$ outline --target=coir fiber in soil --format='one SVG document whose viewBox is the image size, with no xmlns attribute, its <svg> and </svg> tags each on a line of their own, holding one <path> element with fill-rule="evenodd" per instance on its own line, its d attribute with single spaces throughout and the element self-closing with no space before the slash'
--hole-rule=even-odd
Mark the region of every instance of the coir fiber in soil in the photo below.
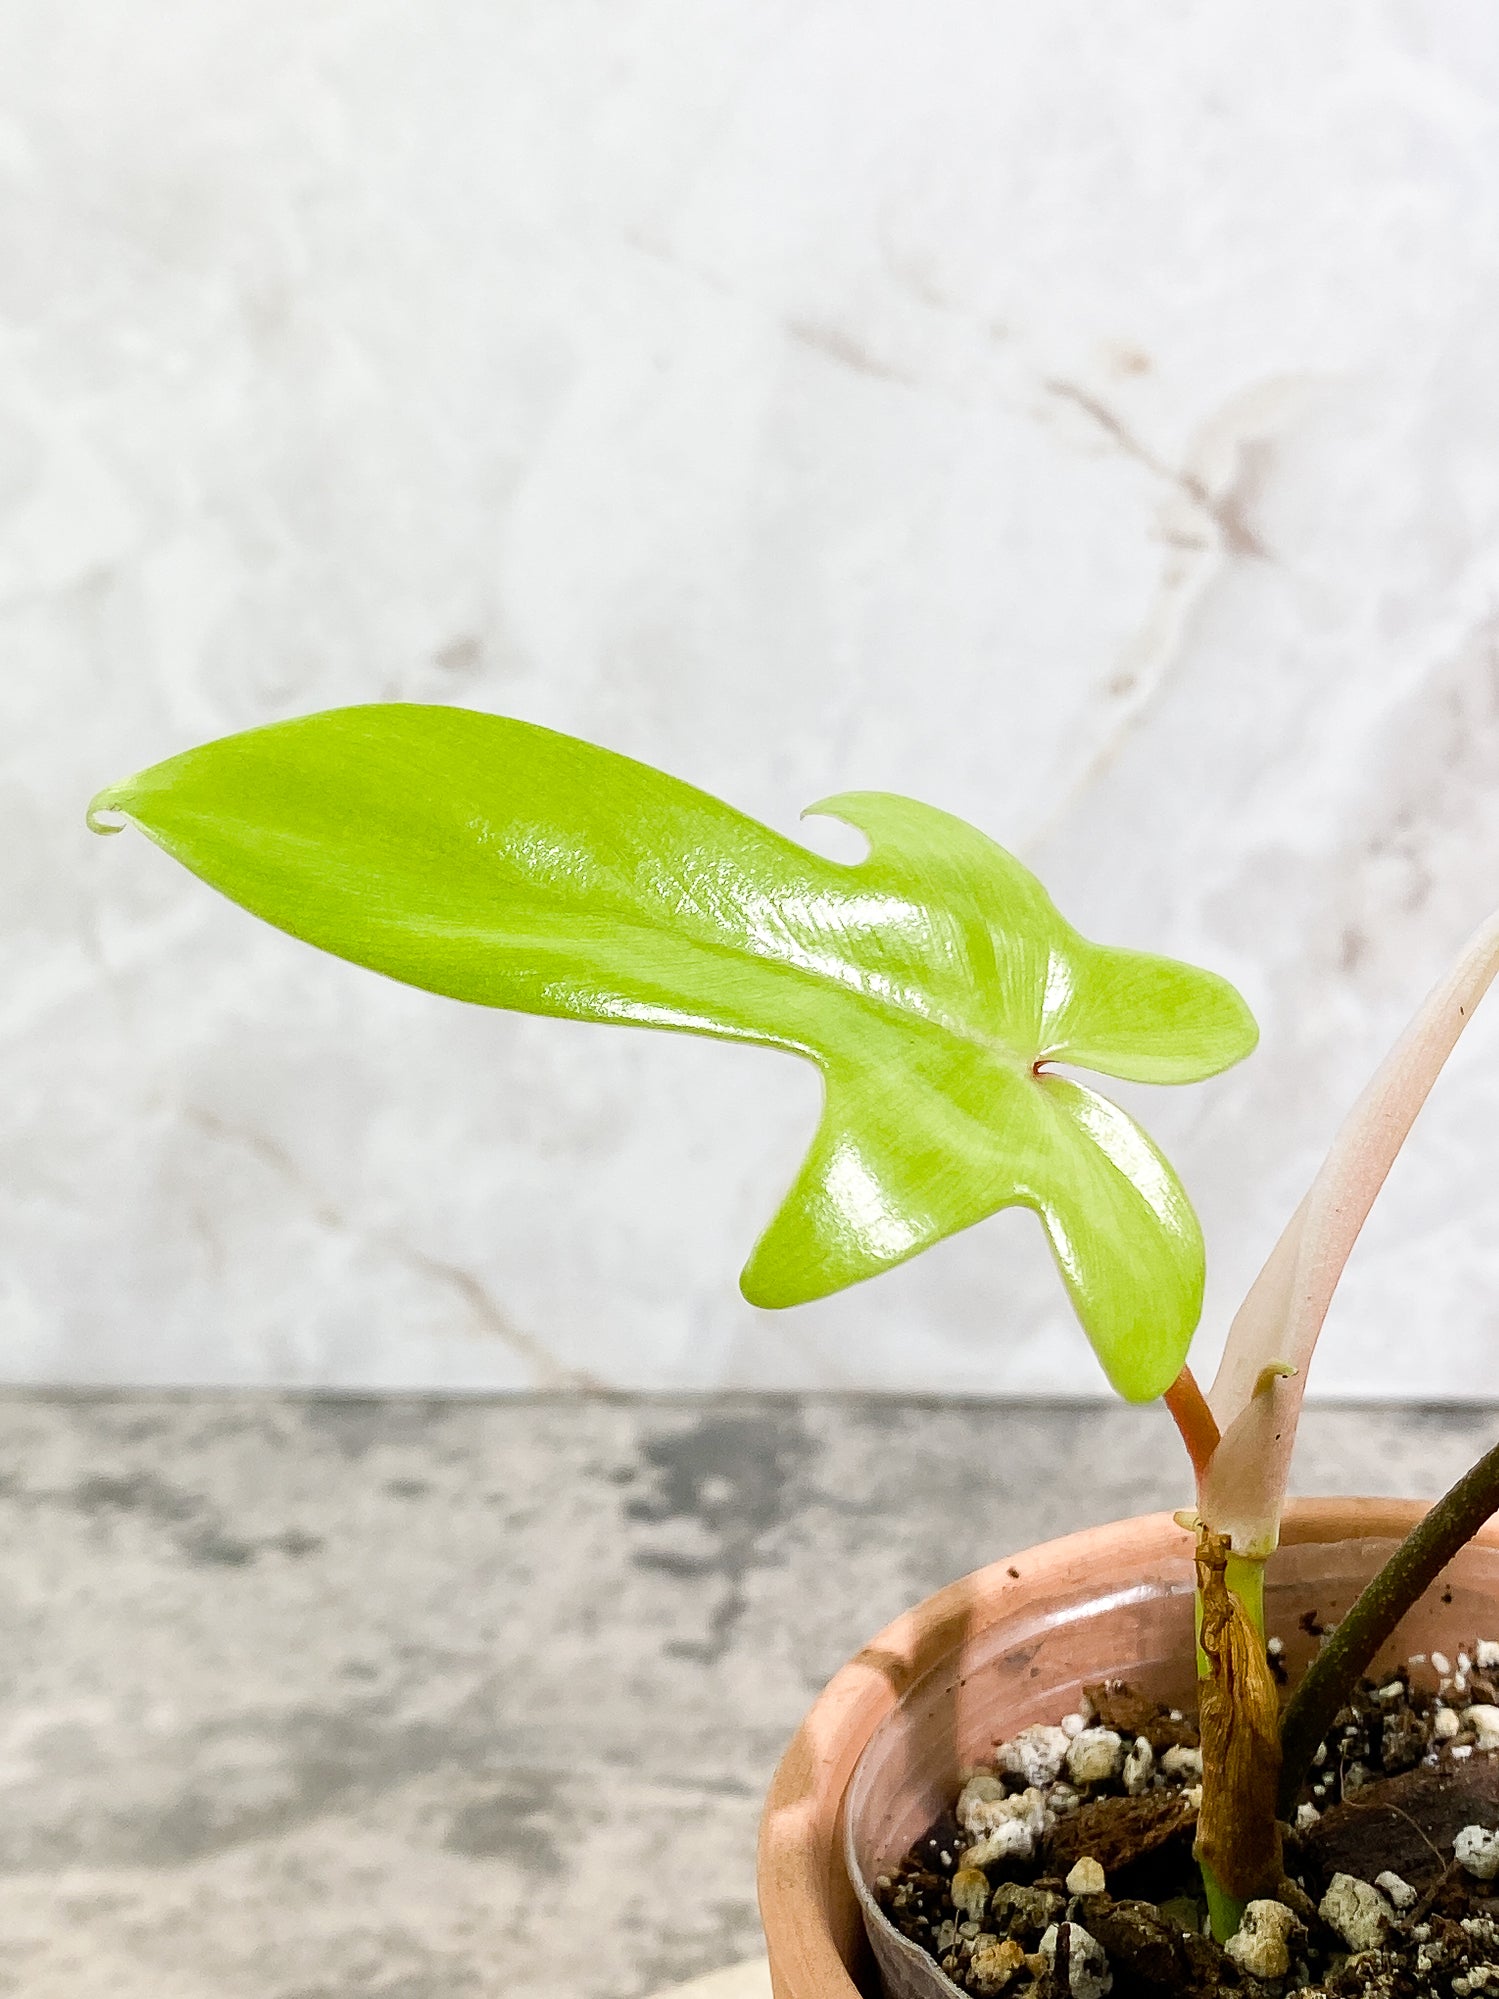
<svg viewBox="0 0 1499 1999">
<path fill-rule="evenodd" d="M 1112 1683 L 1089 1690 L 1085 1711 L 996 1747 L 996 1765 L 969 1774 L 955 1803 L 876 1889 L 893 1924 L 929 1952 L 959 1991 L 984 1999 L 1150 1999 L 1302 1994 L 1314 1999 L 1466 1999 L 1486 1991 L 1499 1999 L 1499 1669 L 1478 1670 L 1468 1656 L 1414 1660 L 1383 1684 L 1365 1682 L 1323 1742 L 1285 1843 L 1286 1884 L 1265 1936 L 1222 1947 L 1210 1938 L 1193 1848 L 1201 1766 L 1193 1720 Z M 1487 1642 L 1472 1652 L 1487 1667 L 1499 1648 Z"/>
</svg>

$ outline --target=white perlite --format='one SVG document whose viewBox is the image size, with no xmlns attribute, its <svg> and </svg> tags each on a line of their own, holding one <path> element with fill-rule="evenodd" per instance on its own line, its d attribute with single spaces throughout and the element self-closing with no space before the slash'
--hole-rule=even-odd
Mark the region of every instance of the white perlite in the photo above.
<svg viewBox="0 0 1499 1999">
<path fill-rule="evenodd" d="M 1480 1640 L 1476 1647 L 1476 1662 L 1480 1671 L 1488 1672 L 1499 1668 L 1499 1642 L 1488 1640 Z"/>
<path fill-rule="evenodd" d="M 1355 1952 L 1378 1949 L 1393 1920 L 1393 1908 L 1377 1888 L 1355 1876 L 1336 1872 L 1319 1906 L 1320 1916 Z"/>
<path fill-rule="evenodd" d="M 966 1830 L 977 1832 L 987 1827 L 979 1821 L 980 1814 L 996 1804 L 1002 1803 L 1006 1797 L 1005 1787 L 999 1778 L 987 1772 L 978 1772 L 969 1776 L 962 1786 L 955 1809 L 955 1815 L 960 1825 Z"/>
<path fill-rule="evenodd" d="M 1138 1796 L 1150 1789 L 1154 1773 L 1155 1762 L 1154 1753 L 1148 1740 L 1143 1736 L 1137 1738 L 1124 1763 L 1123 1780 L 1126 1792 L 1131 1796 Z"/>
<path fill-rule="evenodd" d="M 1290 1909 L 1278 1901 L 1263 1899 L 1249 1902 L 1245 1908 L 1240 1928 L 1225 1944 L 1226 1953 L 1241 1970 L 1256 1978 L 1279 1979 L 1286 1976 L 1290 1968 L 1290 1942 L 1300 1925 Z"/>
<path fill-rule="evenodd" d="M 1027 1823 L 1020 1818 L 1011 1818 L 1000 1823 L 963 1851 L 960 1857 L 962 1866 L 970 1868 L 986 1868 L 1005 1860 L 1029 1860 L 1034 1854 L 1035 1837 Z"/>
<path fill-rule="evenodd" d="M 1063 1727 L 1035 1724 L 1019 1732 L 1015 1737 L 1000 1744 L 995 1752 L 995 1764 L 1000 1771 L 1022 1779 L 1028 1787 L 1041 1786 L 1051 1782 L 1059 1775 L 1068 1752 L 1069 1736 Z"/>
<path fill-rule="evenodd" d="M 1457 1834 L 1453 1843 L 1454 1855 L 1461 1868 L 1476 1879 L 1484 1881 L 1492 1880 L 1499 1872 L 1499 1834 L 1475 1823 L 1463 1827 Z"/>
<path fill-rule="evenodd" d="M 1475 1745 L 1481 1752 L 1499 1748 L 1499 1706 L 1484 1704 L 1475 1704 L 1467 1707 L 1463 1713 L 1463 1721 L 1475 1733 Z"/>
<path fill-rule="evenodd" d="M 998 1778 L 979 1772 L 964 1785 L 955 1813 L 961 1827 L 974 1836 L 975 1842 L 962 1856 L 964 1866 L 985 1867 L 1004 1859 L 1030 1859 L 1036 1841 L 1046 1827 L 1046 1808 L 1042 1792 L 1034 1786 L 1015 1796 L 1006 1795 Z"/>
<path fill-rule="evenodd" d="M 1445 1706 L 1437 1709 L 1433 1723 L 1433 1737 L 1438 1742 L 1449 1741 L 1459 1733 L 1461 1723 L 1455 1710 Z"/>
<path fill-rule="evenodd" d="M 1383 1892 L 1397 1910 L 1404 1910 L 1412 1906 L 1417 1898 L 1417 1890 L 1391 1869 L 1376 1875 L 1375 1886 Z"/>
<path fill-rule="evenodd" d="M 1201 1777 L 1203 1769 L 1201 1749 L 1178 1745 L 1167 1748 L 1160 1759 L 1161 1770 L 1169 1776 Z"/>
<path fill-rule="evenodd" d="M 1097 1859 L 1090 1855 L 1081 1856 L 1066 1876 L 1065 1884 L 1069 1894 L 1076 1896 L 1086 1896 L 1102 1894 L 1106 1887 L 1106 1877 L 1104 1869 Z"/>
<path fill-rule="evenodd" d="M 1123 1743 L 1118 1733 L 1107 1728 L 1087 1728 L 1071 1741 L 1066 1752 L 1067 1769 L 1072 1782 L 1079 1785 L 1109 1781 L 1118 1774 L 1124 1757 Z"/>
<path fill-rule="evenodd" d="M 1068 1986 L 1073 1999 L 1100 1999 L 1111 1990 L 1113 1981 L 1106 1954 L 1096 1938 L 1079 1923 L 1051 1924 L 1042 1936 L 1039 1950 L 1050 1966 L 1054 1967 L 1058 1954 L 1059 1929 L 1067 1931 L 1068 1961 Z"/>
</svg>

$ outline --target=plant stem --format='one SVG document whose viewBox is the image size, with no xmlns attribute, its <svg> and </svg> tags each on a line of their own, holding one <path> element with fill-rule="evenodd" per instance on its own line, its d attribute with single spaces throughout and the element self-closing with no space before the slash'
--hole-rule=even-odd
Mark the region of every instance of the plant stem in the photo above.
<svg viewBox="0 0 1499 1999">
<path fill-rule="evenodd" d="M 1222 1945 L 1238 1931 L 1242 1921 L 1246 1904 L 1228 1893 L 1219 1883 L 1211 1867 L 1203 1861 L 1199 1865 L 1213 1938 Z"/>
<path fill-rule="evenodd" d="M 1257 1686 L 1252 1661 L 1263 1667 L 1263 1561 L 1234 1556 L 1222 1538 L 1199 1528 L 1197 1619 L 1204 1790 L 1197 1851 L 1213 1936 L 1223 1944 L 1239 1929 L 1248 1897 L 1264 1891 L 1265 1853 L 1278 1854 L 1278 1838 L 1273 1825 L 1274 1696 L 1266 1670 Z M 1223 1873 L 1244 1893 L 1236 1893 L 1225 1884 Z M 1271 1760 L 1264 1757 L 1267 1734 Z"/>
<path fill-rule="evenodd" d="M 1265 1561 L 1253 1557 L 1236 1555 L 1230 1552 L 1226 1566 L 1225 1579 L 1229 1590 L 1241 1603 L 1257 1637 L 1263 1642 L 1265 1637 L 1264 1600 Z"/>
<path fill-rule="evenodd" d="M 1164 1393 L 1163 1400 L 1179 1430 L 1200 1483 L 1220 1440 L 1219 1429 L 1205 1398 L 1189 1367 L 1184 1366 L 1176 1380 Z"/>
<path fill-rule="evenodd" d="M 1383 1643 L 1455 1555 L 1499 1508 L 1499 1446 L 1495 1446 L 1440 1499 L 1404 1540 L 1327 1639 L 1287 1707 L 1282 1722 L 1282 1767 L 1279 1800 L 1280 1816 L 1289 1817 L 1317 1747 Z"/>
</svg>

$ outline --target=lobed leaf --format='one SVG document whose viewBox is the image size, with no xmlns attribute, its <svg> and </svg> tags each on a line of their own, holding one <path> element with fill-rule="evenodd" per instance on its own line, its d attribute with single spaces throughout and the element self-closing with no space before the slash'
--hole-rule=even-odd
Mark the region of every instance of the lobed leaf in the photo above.
<svg viewBox="0 0 1499 1999">
<path fill-rule="evenodd" d="M 902 797 L 853 792 L 815 807 L 863 831 L 871 851 L 856 865 L 826 860 L 690 786 L 630 759 L 527 723 L 445 707 L 378 705 L 332 711 L 226 738 L 167 761 L 99 794 L 90 814 L 119 813 L 218 890 L 292 935 L 385 974 L 461 1000 L 543 1014 L 670 1028 L 779 1046 L 817 1062 L 826 1082 L 822 1120 L 801 1171 L 743 1272 L 745 1296 L 767 1307 L 807 1302 L 874 1274 L 1007 1205 L 1026 1204 L 1040 1215 L 1073 1302 L 1112 1383 L 1131 1400 L 1157 1396 L 1179 1372 L 1200 1311 L 1204 1259 L 1197 1221 L 1169 1164 L 1121 1109 L 1049 1067 L 1060 1062 L 1138 1081 L 1183 1082 L 1214 1074 L 1250 1052 L 1257 1030 L 1239 994 L 1208 971 L 1083 940 L 1020 862 L 961 820 Z"/>
</svg>

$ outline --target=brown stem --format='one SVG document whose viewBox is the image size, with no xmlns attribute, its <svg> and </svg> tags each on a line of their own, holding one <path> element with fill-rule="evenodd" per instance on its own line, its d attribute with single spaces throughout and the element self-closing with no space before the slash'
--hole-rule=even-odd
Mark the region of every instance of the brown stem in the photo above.
<svg viewBox="0 0 1499 1999">
<path fill-rule="evenodd" d="M 1289 1817 L 1317 1747 L 1383 1643 L 1456 1554 L 1499 1508 L 1499 1448 L 1497 1444 L 1432 1507 L 1372 1580 L 1324 1644 L 1285 1710 L 1281 1728 L 1282 1767 L 1278 1806 L 1281 1817 Z"/>
<path fill-rule="evenodd" d="M 1165 1392 L 1163 1399 L 1179 1430 L 1199 1482 L 1203 1478 L 1220 1439 L 1219 1429 L 1205 1398 L 1189 1367 L 1184 1366 L 1176 1380 Z"/>
<path fill-rule="evenodd" d="M 1227 1538 L 1198 1523 L 1196 1557 L 1200 1649 L 1208 1671 L 1199 1675 L 1199 1719 L 1202 1761 L 1202 1797 L 1194 1851 L 1202 1867 L 1212 1906 L 1214 1888 L 1223 1900 L 1214 1913 L 1214 1927 L 1233 1934 L 1247 1901 L 1274 1894 L 1283 1871 L 1275 1805 L 1279 1755 L 1277 1691 L 1267 1659 L 1257 1588 L 1251 1608 L 1231 1585 L 1230 1571 L 1235 1565 Z"/>
</svg>

